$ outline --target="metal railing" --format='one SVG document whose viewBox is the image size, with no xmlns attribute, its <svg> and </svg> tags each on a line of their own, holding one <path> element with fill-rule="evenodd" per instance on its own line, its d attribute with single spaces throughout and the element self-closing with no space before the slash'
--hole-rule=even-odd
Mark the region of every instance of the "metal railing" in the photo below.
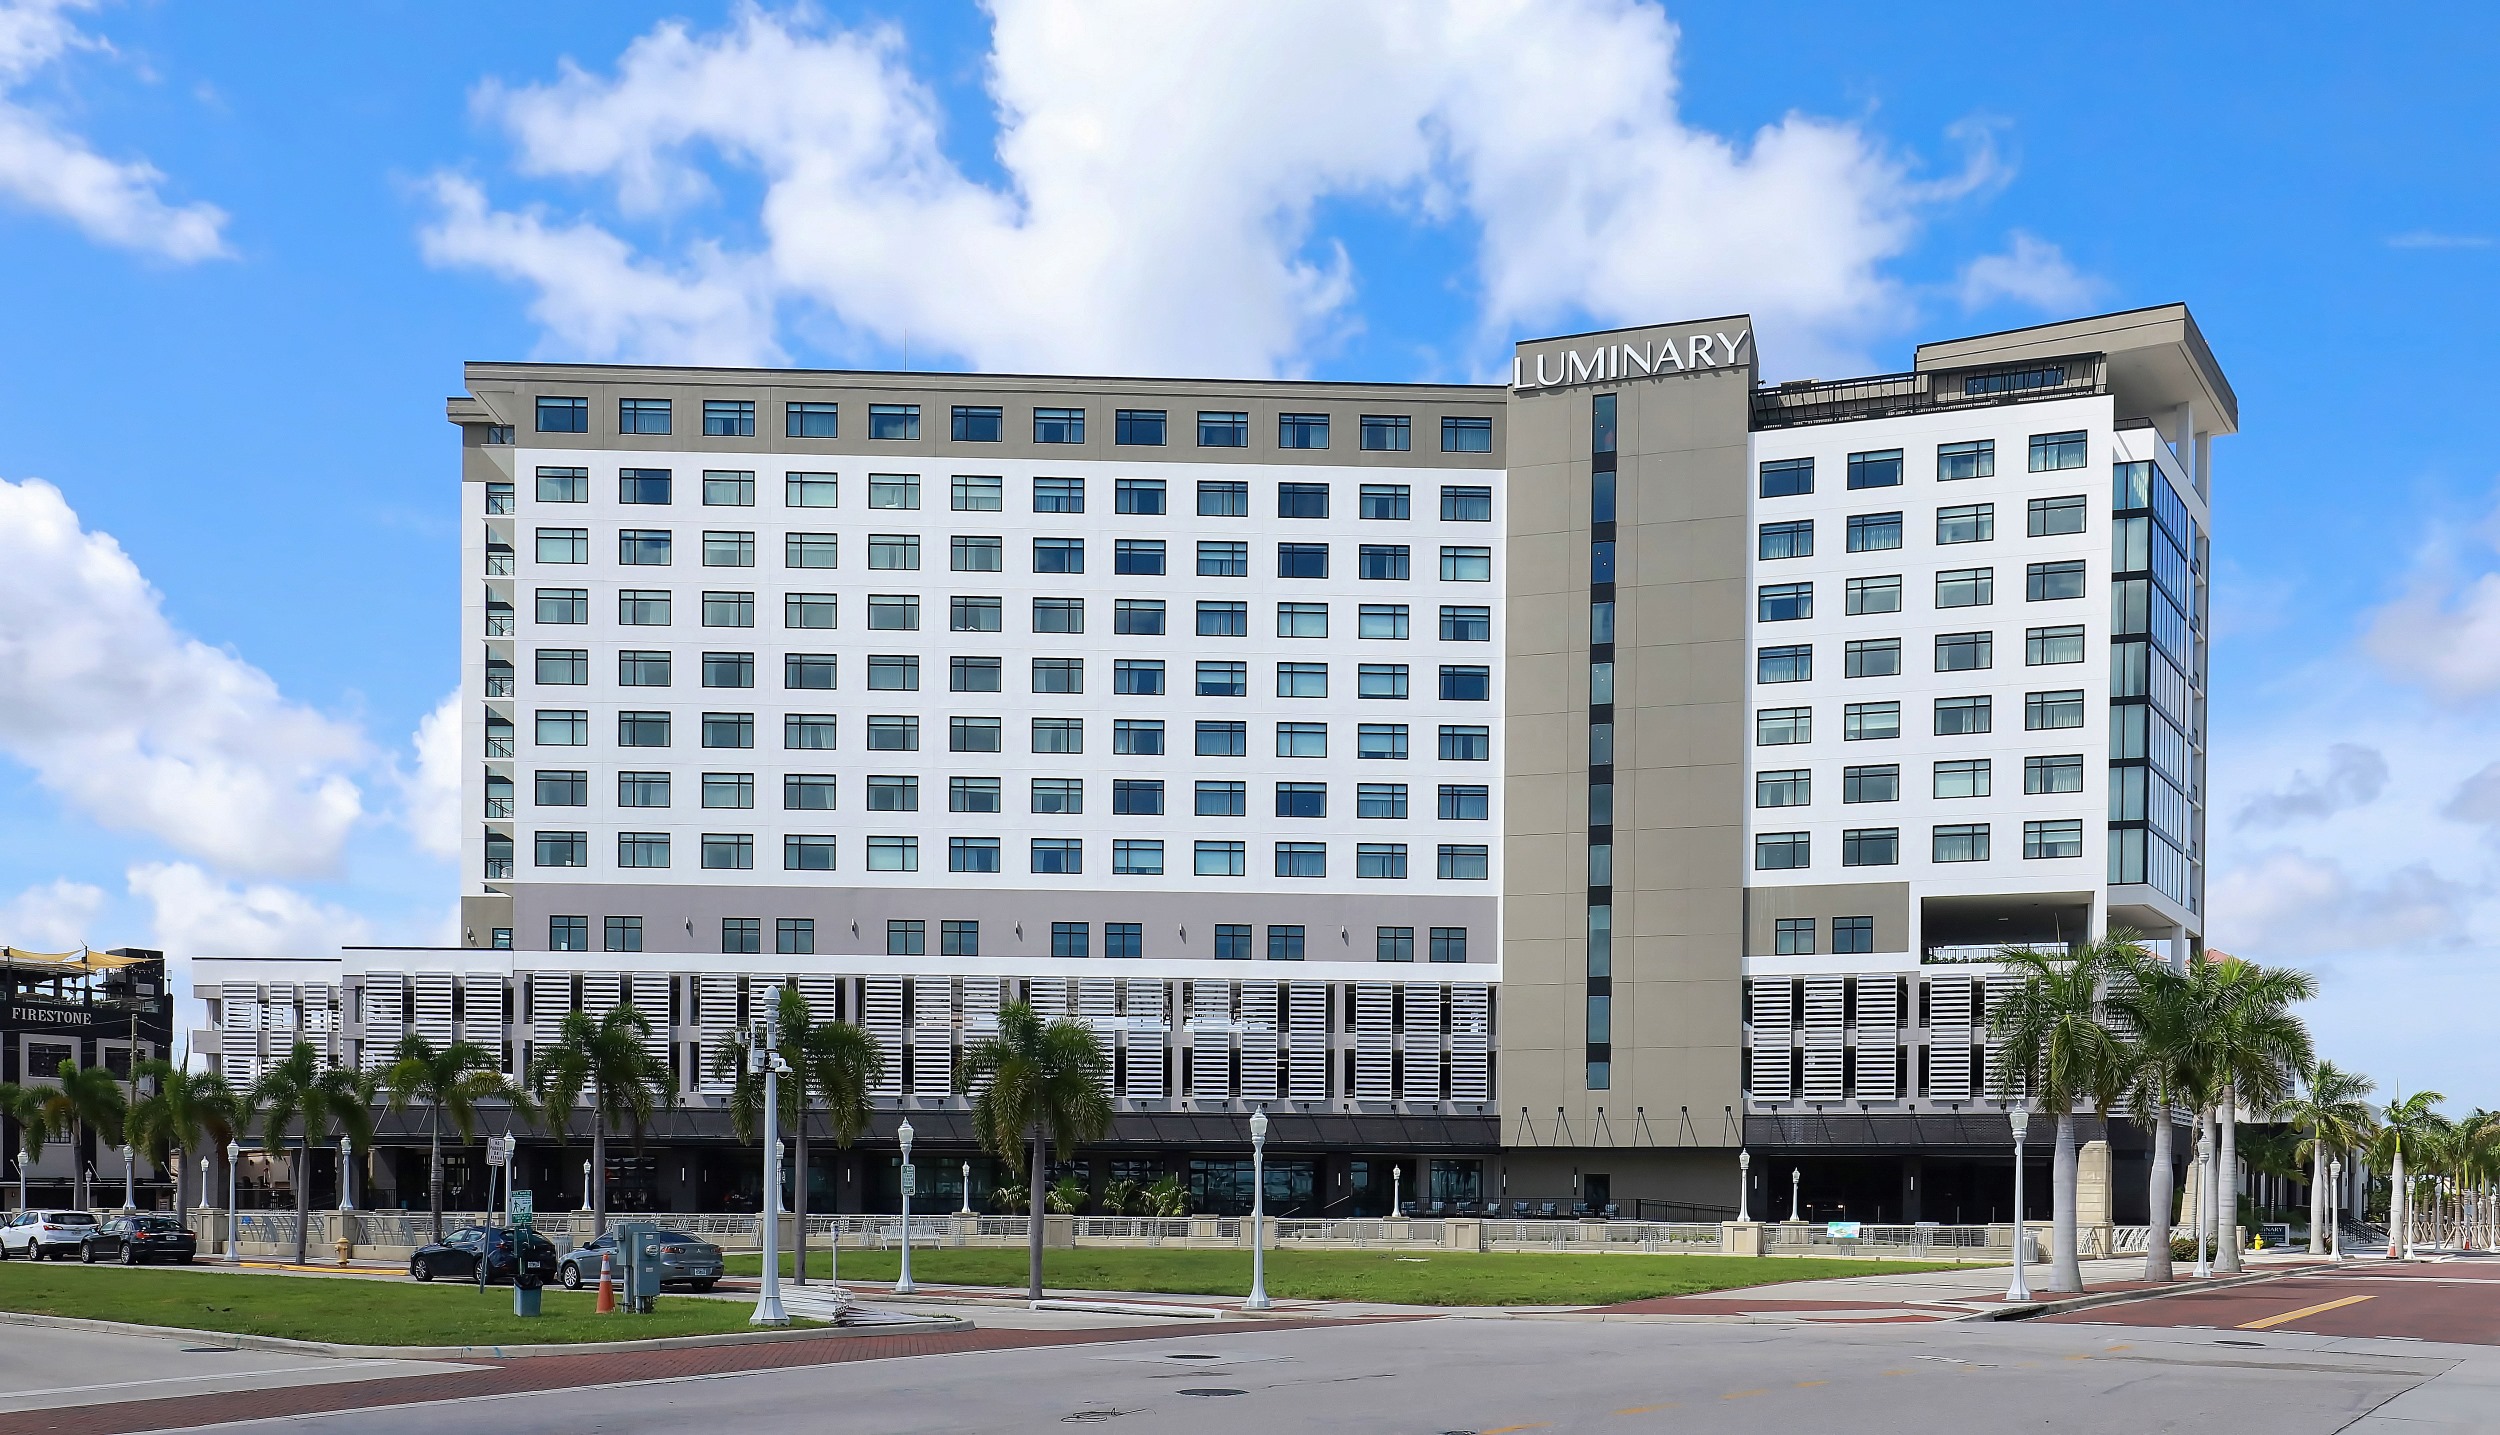
<svg viewBox="0 0 2500 1435">
<path fill-rule="evenodd" d="M 1715 1222 L 1592 1221 L 1538 1219 L 1485 1220 L 1481 1230 L 1484 1249 L 1635 1250 L 1653 1252 L 1674 1249 L 1721 1248 L 1723 1228 Z"/>
<path fill-rule="evenodd" d="M 485 618 L 485 637 L 511 637 L 515 635 L 516 620 L 509 611 L 499 612 L 490 611 Z"/>
<path fill-rule="evenodd" d="M 513 576 L 516 571 L 516 555 L 510 550 L 498 551 L 490 551 L 486 558 L 485 571 L 488 576 Z"/>
<path fill-rule="evenodd" d="M 2101 354 L 2086 354 L 1959 369 L 1877 375 L 1830 382 L 1796 381 L 1755 389 L 1751 403 L 1752 425 L 1755 431 L 2098 394 L 2104 391 L 2105 361 Z"/>
</svg>

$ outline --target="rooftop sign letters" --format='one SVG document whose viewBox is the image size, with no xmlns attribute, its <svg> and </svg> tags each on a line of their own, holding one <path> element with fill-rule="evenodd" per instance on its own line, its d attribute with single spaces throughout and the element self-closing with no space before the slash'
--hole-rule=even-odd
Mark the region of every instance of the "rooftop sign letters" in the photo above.
<svg viewBox="0 0 2500 1435">
<path fill-rule="evenodd" d="M 1666 375 L 1739 367 L 1749 364 L 1750 328 L 1741 325 L 1734 330 L 1674 333 L 1630 339 L 1609 335 L 1600 340 L 1563 340 L 1515 353 L 1512 388 L 1519 393 Z"/>
</svg>

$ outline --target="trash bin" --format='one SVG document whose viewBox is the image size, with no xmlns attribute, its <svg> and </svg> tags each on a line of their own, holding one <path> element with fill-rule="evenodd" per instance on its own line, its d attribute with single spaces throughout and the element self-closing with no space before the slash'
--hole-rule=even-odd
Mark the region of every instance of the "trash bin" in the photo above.
<svg viewBox="0 0 2500 1435">
<path fill-rule="evenodd" d="M 524 1259 L 517 1264 L 515 1272 L 513 1309 L 516 1317 L 538 1317 L 542 1314 L 543 1280 Z"/>
</svg>

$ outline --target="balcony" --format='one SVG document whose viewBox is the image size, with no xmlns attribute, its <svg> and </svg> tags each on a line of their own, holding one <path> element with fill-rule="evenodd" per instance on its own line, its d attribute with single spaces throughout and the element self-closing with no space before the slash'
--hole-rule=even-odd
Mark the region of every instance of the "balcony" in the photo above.
<svg viewBox="0 0 2500 1435">
<path fill-rule="evenodd" d="M 514 739 L 510 729 L 504 729 L 499 732 L 491 729 L 486 739 L 486 754 L 488 758 L 498 758 L 509 759 L 514 756 Z"/>
<path fill-rule="evenodd" d="M 485 635 L 491 638 L 509 638 L 514 636 L 516 625 L 515 611 L 508 607 L 489 606 L 485 621 Z"/>
<path fill-rule="evenodd" d="M 514 693 L 514 680 L 508 671 L 499 675 L 491 673 L 485 678 L 485 695 L 490 698 L 510 698 Z"/>
<path fill-rule="evenodd" d="M 510 858 L 490 858 L 485 859 L 484 868 L 484 879 L 489 880 L 509 880 L 513 878 L 514 861 Z"/>
<path fill-rule="evenodd" d="M 511 819 L 514 815 L 514 799 L 509 796 L 490 796 L 485 799 L 485 816 L 489 819 Z"/>
<path fill-rule="evenodd" d="M 516 556 L 514 550 L 507 548 L 489 548 L 486 557 L 486 576 L 513 576 L 516 571 Z"/>
<path fill-rule="evenodd" d="M 496 487 L 490 486 L 486 499 L 485 512 L 491 516 L 509 516 L 515 514 L 517 507 L 516 495 L 508 491 L 497 491 Z"/>
</svg>

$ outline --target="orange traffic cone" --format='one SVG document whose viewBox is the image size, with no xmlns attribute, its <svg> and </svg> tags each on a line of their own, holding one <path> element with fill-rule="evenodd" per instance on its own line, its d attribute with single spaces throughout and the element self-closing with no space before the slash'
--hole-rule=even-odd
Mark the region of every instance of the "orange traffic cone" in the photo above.
<svg viewBox="0 0 2500 1435">
<path fill-rule="evenodd" d="M 614 1313 L 616 1307 L 612 1273 L 612 1252 L 603 1252 L 595 1313 L 604 1314 Z"/>
</svg>

